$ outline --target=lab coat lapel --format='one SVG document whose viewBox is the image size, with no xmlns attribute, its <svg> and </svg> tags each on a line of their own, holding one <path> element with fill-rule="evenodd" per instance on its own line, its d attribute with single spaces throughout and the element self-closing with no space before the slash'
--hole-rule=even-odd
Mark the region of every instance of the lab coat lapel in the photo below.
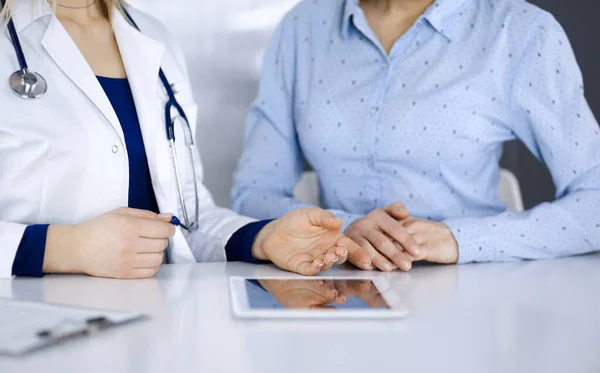
<svg viewBox="0 0 600 373">
<path fill-rule="evenodd" d="M 143 24 L 141 32 L 132 27 L 120 13 L 116 12 L 114 19 L 113 26 L 135 103 L 142 134 L 155 194 L 161 212 L 176 212 L 176 201 L 167 197 L 173 194 L 174 183 L 167 181 L 168 177 L 165 173 L 165 163 L 171 160 L 166 136 L 165 115 L 166 95 L 162 94 L 159 72 L 165 50 L 164 45 L 144 34 Z M 178 229 L 175 235 L 170 241 L 169 258 L 175 262 L 194 262 L 195 260 L 182 231 Z"/>
<path fill-rule="evenodd" d="M 156 147 L 157 136 L 164 133 L 166 143 L 166 135 L 164 122 L 164 111 L 165 105 L 158 93 L 159 89 L 159 71 L 165 48 L 163 44 L 145 35 L 130 25 L 127 20 L 116 10 L 113 23 L 116 38 L 132 92 L 144 141 L 145 148 L 151 174 L 155 186 L 158 186 Z"/>
<path fill-rule="evenodd" d="M 112 126 L 124 145 L 124 135 L 118 118 L 108 98 L 94 73 L 75 43 L 57 18 L 52 16 L 51 20 L 42 40 L 42 45 L 57 65 L 69 78 L 90 100 L 100 111 Z"/>
</svg>

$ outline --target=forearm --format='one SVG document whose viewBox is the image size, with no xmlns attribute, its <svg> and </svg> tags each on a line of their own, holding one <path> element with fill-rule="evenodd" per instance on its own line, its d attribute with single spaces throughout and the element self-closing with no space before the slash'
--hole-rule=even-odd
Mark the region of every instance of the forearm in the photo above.
<svg viewBox="0 0 600 373">
<path fill-rule="evenodd" d="M 64 225 L 50 225 L 47 230 L 47 235 L 45 241 L 45 252 L 43 260 L 43 273 L 80 273 L 79 266 L 77 262 L 79 256 L 85 248 L 75 243 L 77 239 L 76 231 L 74 226 Z"/>
<path fill-rule="evenodd" d="M 505 261 L 527 259 L 542 259 L 587 253 L 600 250 L 600 219 L 596 211 L 600 205 L 600 191 L 581 191 L 572 193 L 553 203 L 542 204 L 531 210 L 520 213 L 510 212 L 495 216 L 482 218 L 452 219 L 444 222 L 450 227 L 458 243 L 459 251 L 459 263 L 495 261 Z"/>
<path fill-rule="evenodd" d="M 35 277 L 40 277 L 47 273 L 72 273 L 76 272 L 77 250 L 74 249 L 78 246 L 73 243 L 75 239 L 75 232 L 72 226 L 51 225 L 43 224 L 41 225 L 31 225 L 26 228 L 23 233 L 12 263 L 12 275 L 18 276 Z"/>
<path fill-rule="evenodd" d="M 21 241 L 27 226 L 26 224 L 22 224 L 5 221 L 0 221 L 0 278 L 11 278 L 13 275 L 12 267 Z"/>
</svg>

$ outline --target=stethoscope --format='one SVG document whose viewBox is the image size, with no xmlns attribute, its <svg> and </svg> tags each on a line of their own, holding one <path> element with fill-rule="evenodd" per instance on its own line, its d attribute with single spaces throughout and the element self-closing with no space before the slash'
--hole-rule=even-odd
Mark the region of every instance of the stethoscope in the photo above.
<svg viewBox="0 0 600 373">
<path fill-rule="evenodd" d="M 9 84 L 13 92 L 20 97 L 27 99 L 36 99 L 42 97 L 47 91 L 47 84 L 45 79 L 38 73 L 29 69 L 28 65 L 17 34 L 12 18 L 9 17 L 7 27 L 18 61 L 20 68 L 20 70 L 14 72 L 9 79 Z M 5 0 L 0 0 L 1 7 L 4 8 L 5 4 Z"/>
<path fill-rule="evenodd" d="M 168 100 L 165 109 L 165 117 L 166 133 L 170 148 L 174 167 L 179 198 L 182 210 L 184 223 L 180 226 L 188 231 L 195 231 L 198 226 L 199 200 L 196 172 L 196 165 L 195 144 L 187 116 L 175 97 L 175 93 L 162 68 L 159 68 L 159 77 L 168 96 Z M 47 83 L 43 76 L 29 68 L 18 36 L 12 18 L 8 18 L 7 28 L 21 69 L 11 75 L 9 81 L 11 90 L 17 95 L 25 99 L 40 99 L 47 91 Z M 194 221 L 191 220 L 186 207 L 175 142 L 175 122 L 179 122 L 184 132 L 185 143 L 189 150 L 192 167 L 192 171 L 194 175 L 195 211 Z M 127 10 L 122 8 L 123 14 L 131 25 L 141 32 L 139 28 Z M 6 0 L 0 0 L 0 4 L 3 8 Z M 172 110 L 176 110 L 176 117 L 172 117 Z"/>
</svg>

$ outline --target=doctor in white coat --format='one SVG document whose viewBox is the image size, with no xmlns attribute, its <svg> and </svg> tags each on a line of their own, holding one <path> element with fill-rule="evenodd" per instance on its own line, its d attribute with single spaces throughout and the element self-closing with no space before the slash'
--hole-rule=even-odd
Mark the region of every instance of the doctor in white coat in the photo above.
<svg viewBox="0 0 600 373">
<path fill-rule="evenodd" d="M 30 69 L 42 75 L 47 82 L 47 93 L 38 99 L 25 99 L 16 95 L 7 82 L 0 85 L 0 279 L 17 275 L 41 275 L 45 273 L 81 273 L 95 276 L 121 278 L 152 277 L 163 262 L 165 249 L 170 263 L 229 260 L 270 261 L 287 270 L 312 275 L 352 256 L 353 262 L 362 263 L 365 269 L 372 268 L 369 257 L 338 231 L 343 224 L 331 214 L 319 209 L 298 210 L 272 222 L 257 222 L 216 206 L 202 182 L 202 166 L 192 167 L 191 154 L 184 141 L 175 141 L 186 207 L 197 227 L 189 231 L 170 224 L 173 215 L 181 218 L 183 214 L 172 156 L 166 134 L 165 109 L 168 97 L 159 78 L 159 68 L 164 70 L 194 133 L 197 107 L 193 99 L 183 56 L 162 24 L 141 12 L 126 8 L 141 31 L 136 29 L 123 13 L 121 0 L 7 0 L 3 13 L 12 18 Z M 6 79 L 20 67 L 10 37 L 2 35 L 0 39 L 0 72 Z M 143 189 L 144 181 L 149 186 L 145 198 L 154 209 L 131 208 L 133 197 Z M 195 188 L 198 194 L 198 213 L 195 217 Z M 116 90 L 124 90 L 117 97 L 110 95 Z M 181 127 L 177 127 L 177 138 L 182 139 Z M 3 17 L 1 25 L 6 30 L 7 20 Z M 123 97 L 132 97 L 130 106 Z"/>
</svg>

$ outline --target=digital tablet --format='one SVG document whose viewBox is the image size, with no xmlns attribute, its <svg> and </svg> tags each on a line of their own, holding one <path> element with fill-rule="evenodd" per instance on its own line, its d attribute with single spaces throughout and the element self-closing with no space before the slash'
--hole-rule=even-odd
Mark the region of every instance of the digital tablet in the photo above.
<svg viewBox="0 0 600 373">
<path fill-rule="evenodd" d="M 400 299 L 385 280 L 379 277 L 367 278 L 322 277 L 297 278 L 284 277 L 254 278 L 230 277 L 230 291 L 232 310 L 235 317 L 242 318 L 393 318 L 403 318 L 408 314 L 408 310 L 404 307 Z"/>
</svg>

